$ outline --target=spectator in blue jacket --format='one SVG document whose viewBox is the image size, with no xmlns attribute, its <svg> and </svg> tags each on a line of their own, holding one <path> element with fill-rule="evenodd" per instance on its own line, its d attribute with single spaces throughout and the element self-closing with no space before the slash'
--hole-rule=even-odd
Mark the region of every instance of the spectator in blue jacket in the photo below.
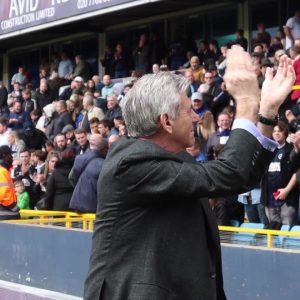
<svg viewBox="0 0 300 300">
<path fill-rule="evenodd" d="M 108 141 L 99 134 L 92 134 L 90 138 L 90 148 L 85 154 L 77 156 L 72 170 L 70 174 L 69 178 L 71 182 L 75 186 L 70 203 L 70 208 L 79 212 L 84 213 L 95 213 L 97 206 L 97 183 L 108 148 Z"/>
<path fill-rule="evenodd" d="M 9 127 L 13 130 L 19 130 L 23 131 L 25 128 L 30 127 L 31 123 L 31 120 L 29 115 L 24 111 L 23 111 L 21 102 L 17 101 L 13 104 L 13 110 L 14 111 L 10 112 L 9 119 Z"/>
</svg>

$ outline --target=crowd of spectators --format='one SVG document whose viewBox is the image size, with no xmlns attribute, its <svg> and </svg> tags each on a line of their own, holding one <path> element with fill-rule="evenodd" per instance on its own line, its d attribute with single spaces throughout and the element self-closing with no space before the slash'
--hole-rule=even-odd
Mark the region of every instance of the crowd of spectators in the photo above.
<svg viewBox="0 0 300 300">
<path fill-rule="evenodd" d="M 9 171 L 14 182 L 18 208 L 25 209 L 73 210 L 80 212 L 95 212 L 97 204 L 97 181 L 108 150 L 119 139 L 127 134 L 126 127 L 119 104 L 138 79 L 144 74 L 170 71 L 183 75 L 189 82 L 188 94 L 191 98 L 191 106 L 195 113 L 194 122 L 195 145 L 186 150 L 198 163 L 208 160 L 217 159 L 228 139 L 235 113 L 235 101 L 227 91 L 223 79 L 226 69 L 226 51 L 234 44 L 239 44 L 250 53 L 259 84 L 261 88 L 269 66 L 274 74 L 277 70 L 280 56 L 287 54 L 294 60 L 294 68 L 297 76 L 295 85 L 300 84 L 300 10 L 290 19 L 285 27 L 286 39 L 281 31 L 274 38 L 267 32 L 263 23 L 259 23 L 257 34 L 253 41 L 251 49 L 242 29 L 236 30 L 236 39 L 230 43 L 220 47 L 215 39 L 209 42 L 202 40 L 196 49 L 189 49 L 181 38 L 174 40 L 166 51 L 155 34 L 141 34 L 138 44 L 131 54 L 122 43 L 118 42 L 113 52 L 108 48 L 102 61 L 105 72 L 104 76 L 90 74 L 89 64 L 82 55 L 75 55 L 75 68 L 71 59 L 64 53 L 53 55 L 51 62 L 43 61 L 40 67 L 40 83 L 38 89 L 33 89 L 30 79 L 30 72 L 21 66 L 11 80 L 11 86 L 7 89 L 1 82 L 0 87 L 0 146 L 8 146 L 0 151 L 0 170 L 7 167 L 7 155 L 10 151 L 13 158 L 12 167 Z M 262 182 L 260 200 L 254 201 L 251 193 L 218 199 L 210 199 L 211 206 L 217 218 L 219 224 L 229 225 L 232 218 L 243 222 L 245 208 L 250 221 L 254 222 L 294 224 L 298 222 L 297 212 L 299 207 L 298 172 L 300 160 L 297 154 L 300 143 L 300 90 L 294 90 L 280 109 L 279 117 L 280 121 L 274 129 L 273 139 L 279 143 L 277 154 Z M 127 78 L 122 81 L 117 78 Z"/>
</svg>

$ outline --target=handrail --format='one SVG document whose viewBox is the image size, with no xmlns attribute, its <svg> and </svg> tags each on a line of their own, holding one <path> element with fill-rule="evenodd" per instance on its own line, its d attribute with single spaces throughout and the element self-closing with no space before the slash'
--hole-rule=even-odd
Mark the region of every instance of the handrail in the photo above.
<svg viewBox="0 0 300 300">
<path fill-rule="evenodd" d="M 21 217 L 26 219 L 16 220 L 8 220 L 3 222 L 23 224 L 38 224 L 65 223 L 65 228 L 72 228 L 72 222 L 83 222 L 83 230 L 93 230 L 96 214 L 86 213 L 82 214 L 74 212 L 66 211 L 57 211 L 35 210 L 20 210 Z M 279 236 L 300 237 L 300 232 L 296 232 L 276 230 L 239 227 L 223 226 L 219 226 L 220 232 L 224 231 L 231 232 L 238 232 L 251 233 L 265 235 L 267 239 L 267 247 L 272 249 L 273 245 L 273 240 L 274 236 Z M 32 217 L 35 219 L 28 219 L 26 218 Z"/>
<path fill-rule="evenodd" d="M 74 216 L 78 216 L 85 215 L 79 213 L 67 211 L 60 211 L 42 210 L 27 210 L 22 209 L 20 212 L 21 217 L 44 217 L 51 216 L 49 217 L 60 216 L 67 216 L 65 215 Z"/>
<path fill-rule="evenodd" d="M 72 228 L 72 223 L 77 222 L 82 222 L 83 224 L 83 230 L 93 230 L 93 223 L 95 219 L 92 217 L 88 217 L 84 216 L 86 217 L 77 217 L 61 218 L 41 219 L 29 219 L 13 220 L 9 220 L 1 221 L 6 223 L 21 224 L 41 224 L 41 225 L 49 223 L 65 223 L 64 227 L 69 229 Z"/>
<path fill-rule="evenodd" d="M 253 233 L 265 235 L 267 236 L 267 246 L 268 248 L 272 248 L 273 246 L 273 236 L 279 236 L 277 235 L 287 236 L 291 236 L 300 237 L 300 232 L 295 232 L 276 230 L 265 229 L 245 228 L 237 227 L 223 226 L 219 226 L 219 230 L 222 231 L 238 232 Z"/>
<path fill-rule="evenodd" d="M 78 213 L 69 211 L 65 211 L 31 210 L 20 210 L 21 220 L 7 220 L 3 222 L 26 224 L 34 224 L 39 223 L 37 224 L 56 223 L 65 223 L 65 228 L 72 228 L 72 222 L 83 222 L 83 230 L 93 230 L 93 225 L 96 215 L 89 213 Z M 27 219 L 32 218 L 34 219 Z"/>
</svg>

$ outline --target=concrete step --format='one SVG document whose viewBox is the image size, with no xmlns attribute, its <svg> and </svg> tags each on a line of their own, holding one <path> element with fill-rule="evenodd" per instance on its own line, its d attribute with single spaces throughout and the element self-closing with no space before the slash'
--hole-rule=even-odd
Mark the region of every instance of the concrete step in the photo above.
<svg viewBox="0 0 300 300">
<path fill-rule="evenodd" d="M 56 292 L 48 290 L 42 289 L 5 281 L 0 280 L 0 299 L 3 300 L 82 300 L 82 298 L 74 296 Z"/>
</svg>

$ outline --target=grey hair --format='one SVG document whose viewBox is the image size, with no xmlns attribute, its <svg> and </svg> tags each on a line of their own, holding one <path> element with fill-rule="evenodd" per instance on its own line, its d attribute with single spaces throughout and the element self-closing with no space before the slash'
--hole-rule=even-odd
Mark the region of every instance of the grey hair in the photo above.
<svg viewBox="0 0 300 300">
<path fill-rule="evenodd" d="M 159 128 L 159 117 L 163 114 L 167 114 L 170 118 L 175 119 L 178 117 L 181 98 L 179 93 L 186 92 L 189 82 L 181 75 L 176 75 L 169 72 L 160 72 L 158 73 L 145 75 L 134 84 L 133 88 L 129 90 L 125 97 L 120 103 L 122 109 L 122 113 L 124 118 L 129 136 L 133 137 L 150 136 L 157 132 Z"/>
<path fill-rule="evenodd" d="M 59 100 L 57 103 L 63 107 L 65 109 L 67 109 L 67 105 L 65 100 Z"/>
<path fill-rule="evenodd" d="M 199 62 L 200 62 L 199 57 L 197 56 L 193 56 L 193 58 L 192 56 L 190 60 L 193 61 L 191 60 L 195 60 Z"/>
<path fill-rule="evenodd" d="M 88 105 L 93 105 L 94 103 L 94 99 L 92 95 L 88 94 L 86 95 L 85 95 L 83 99 L 85 100 Z"/>
</svg>

